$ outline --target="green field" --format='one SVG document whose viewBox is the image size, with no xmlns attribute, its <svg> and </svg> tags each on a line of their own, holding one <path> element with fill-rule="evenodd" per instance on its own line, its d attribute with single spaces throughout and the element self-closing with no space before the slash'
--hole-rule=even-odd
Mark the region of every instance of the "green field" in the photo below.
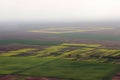
<svg viewBox="0 0 120 80">
<path fill-rule="evenodd" d="M 6 52 L 7 53 L 0 53 L 0 74 L 3 75 L 19 75 L 23 76 L 23 78 L 26 76 L 31 76 L 46 77 L 50 77 L 61 78 L 67 80 L 111 80 L 112 76 L 116 75 L 114 74 L 120 71 L 119 66 L 120 68 L 120 65 L 119 64 L 115 64 L 119 62 L 120 50 L 114 49 L 108 49 L 101 46 L 103 45 L 97 44 L 78 44 L 62 43 L 64 44 L 52 46 L 39 51 L 34 48 L 28 48 L 15 50 Z M 28 52 L 33 50 L 37 50 L 33 53 L 33 55 L 21 56 L 15 56 L 21 54 Z M 21 79 L 17 79 L 20 80 L 22 80 Z M 25 79 L 22 79 L 23 80 Z"/>
<path fill-rule="evenodd" d="M 50 34 L 46 33 L 48 34 L 43 34 L 44 37 L 51 38 L 52 36 L 52 38 L 56 37 L 57 38 L 62 38 L 60 39 L 64 38 L 69 40 L 70 39 L 81 39 L 94 40 L 98 40 L 98 41 L 102 40 L 111 41 L 120 41 L 120 36 L 118 35 L 102 34 L 96 34 L 84 33 L 80 33 L 74 32 L 76 33 L 68 33 L 54 34 Z"/>
<path fill-rule="evenodd" d="M 109 80 L 110 77 L 111 79 L 111 75 L 113 75 L 119 69 L 119 65 L 115 64 L 96 63 L 92 63 L 76 61 L 72 60 L 61 59 L 53 58 L 36 58 L 22 57 L 16 58 L 18 57 L 0 57 L 0 73 L 1 75 L 6 74 L 13 74 L 27 76 L 36 76 L 45 77 L 49 77 L 64 78 L 66 80 Z"/>
<path fill-rule="evenodd" d="M 48 41 L 34 40 L 26 40 L 20 39 L 22 40 L 18 39 L 6 39 L 4 40 L 0 40 L 0 45 L 9 44 L 15 43 L 19 44 L 23 44 L 34 45 L 42 45 L 40 46 L 45 45 L 58 45 L 62 43 L 63 42 L 55 41 Z"/>
<path fill-rule="evenodd" d="M 120 36 L 118 35 L 115 36 L 113 35 L 100 34 L 96 34 L 82 33 L 63 33 L 61 34 L 48 34 L 49 36 L 47 37 L 56 37 L 54 36 L 59 37 L 66 38 L 70 39 L 68 38 L 72 39 L 70 38 L 75 39 L 82 39 L 95 40 L 105 40 L 109 41 L 107 40 L 112 41 L 120 41 Z"/>
</svg>

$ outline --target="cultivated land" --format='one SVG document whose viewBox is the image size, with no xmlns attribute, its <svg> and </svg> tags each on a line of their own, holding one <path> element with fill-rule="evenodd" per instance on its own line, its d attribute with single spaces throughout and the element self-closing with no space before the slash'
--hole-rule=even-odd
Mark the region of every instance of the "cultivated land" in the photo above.
<svg viewBox="0 0 120 80">
<path fill-rule="evenodd" d="M 118 27 L 113 28 L 113 27 L 90 27 L 81 27 L 81 29 L 78 25 L 78 27 L 64 27 L 60 28 L 52 27 L 43 27 L 39 29 L 12 30 L 10 31 L 0 31 L 0 80 L 113 80 L 111 79 L 115 80 L 113 77 L 117 74 L 117 79 L 116 80 L 119 80 L 119 76 L 120 68 L 119 70 L 120 56 L 120 28 Z"/>
<path fill-rule="evenodd" d="M 3 75 L 10 75 L 8 76 L 2 76 L 3 80 L 6 77 L 10 78 L 8 77 L 16 78 L 12 80 L 32 80 L 27 78 L 31 77 L 34 80 L 34 78 L 39 77 L 37 80 L 45 80 L 39 78 L 41 77 L 45 77 L 67 80 L 110 80 L 115 73 L 119 71 L 119 69 L 120 65 L 116 63 L 119 63 L 120 50 L 116 49 L 109 49 L 105 48 L 100 44 L 77 44 L 63 43 L 63 44 L 52 46 L 47 47 L 42 50 L 36 50 L 39 48 L 24 48 L 15 50 L 5 51 L 0 53 L 0 74 Z"/>
</svg>

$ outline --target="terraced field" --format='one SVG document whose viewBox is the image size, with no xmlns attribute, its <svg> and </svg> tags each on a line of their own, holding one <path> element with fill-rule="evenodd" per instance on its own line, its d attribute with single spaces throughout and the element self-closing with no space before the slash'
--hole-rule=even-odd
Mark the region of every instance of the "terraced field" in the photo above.
<svg viewBox="0 0 120 80">
<path fill-rule="evenodd" d="M 101 47 L 103 45 L 97 44 L 71 44 L 65 43 L 57 46 L 53 46 L 43 49 L 45 50 L 40 51 L 34 48 L 29 48 L 21 49 L 13 51 L 9 51 L 4 53 L 0 53 L 0 56 L 15 56 L 20 57 L 16 55 L 19 55 L 24 53 L 28 53 L 27 57 L 53 57 L 58 58 L 71 59 L 83 61 L 89 61 L 104 62 L 110 62 L 115 63 L 119 61 L 120 55 L 120 50 L 110 49 L 105 48 Z M 31 55 L 29 55 L 29 52 L 32 52 L 33 50 L 33 54 Z"/>
<path fill-rule="evenodd" d="M 42 50 L 39 50 L 35 48 L 25 48 L 12 51 L 8 51 L 3 53 L 0 53 L 0 74 L 3 75 L 19 75 L 23 77 L 19 79 L 18 78 L 13 80 L 27 80 L 26 78 L 27 76 L 42 77 L 51 77 L 58 78 L 66 80 L 110 80 L 113 75 L 120 70 L 119 68 L 120 66 L 119 64 L 112 64 L 115 63 L 119 63 L 120 59 L 120 50 L 116 49 L 108 49 L 103 46 L 99 44 L 75 44 L 66 43 L 59 45 L 55 46 L 51 46 Z M 25 56 L 21 54 L 25 54 L 26 53 L 28 54 Z"/>
</svg>

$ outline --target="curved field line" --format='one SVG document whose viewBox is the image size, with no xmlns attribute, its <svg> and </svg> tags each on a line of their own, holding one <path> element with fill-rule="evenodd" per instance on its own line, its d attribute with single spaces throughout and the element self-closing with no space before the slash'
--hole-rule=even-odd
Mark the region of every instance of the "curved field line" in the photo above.
<svg viewBox="0 0 120 80">
<path fill-rule="evenodd" d="M 10 51 L 5 53 L 1 53 L 0 56 L 11 56 L 20 54 L 30 51 L 37 50 L 34 48 L 27 48 L 25 49 L 21 49 L 13 51 Z"/>
</svg>

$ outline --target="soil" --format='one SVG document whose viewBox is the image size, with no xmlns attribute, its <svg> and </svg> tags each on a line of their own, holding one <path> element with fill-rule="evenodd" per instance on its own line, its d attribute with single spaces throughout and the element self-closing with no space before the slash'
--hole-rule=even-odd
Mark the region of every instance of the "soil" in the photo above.
<svg viewBox="0 0 120 80">
<path fill-rule="evenodd" d="M 65 80 L 63 79 L 52 78 L 42 77 L 25 77 L 24 80 Z M 0 76 L 0 80 L 14 80 L 19 79 L 20 76 L 14 75 L 3 75 L 5 76 Z"/>
<path fill-rule="evenodd" d="M 17 76 L 7 75 L 5 76 L 0 76 L 0 80 L 14 80 L 18 77 Z"/>
<path fill-rule="evenodd" d="M 115 75 L 112 79 L 113 80 L 120 80 L 120 73 L 119 73 Z"/>
<path fill-rule="evenodd" d="M 24 80 L 63 80 L 63 79 L 51 78 L 47 78 L 43 77 L 45 78 L 35 77 L 29 77 Z"/>
</svg>

